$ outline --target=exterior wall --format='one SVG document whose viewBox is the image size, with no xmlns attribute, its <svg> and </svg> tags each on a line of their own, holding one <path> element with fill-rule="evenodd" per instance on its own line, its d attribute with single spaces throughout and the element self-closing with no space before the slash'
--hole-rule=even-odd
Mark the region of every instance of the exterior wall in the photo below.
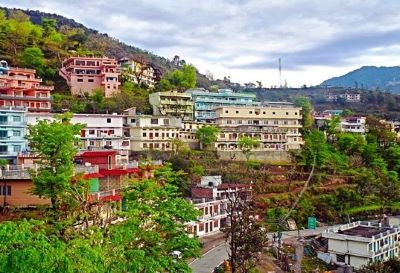
<svg viewBox="0 0 400 273">
<path fill-rule="evenodd" d="M 10 163 L 15 164 L 18 153 L 22 152 L 26 150 L 26 141 L 25 137 L 26 133 L 26 129 L 25 110 L 17 110 L 10 108 L 0 108 L 0 158 L 6 159 L 10 161 Z"/>
<path fill-rule="evenodd" d="M 253 106 L 260 105 L 260 103 L 256 101 L 256 95 L 247 93 L 235 93 L 229 89 L 221 89 L 216 92 L 210 92 L 204 89 L 190 89 L 185 92 L 190 94 L 194 103 L 194 116 L 195 120 L 199 121 L 214 122 L 216 117 L 215 108 L 225 106 L 245 106 L 243 105 Z"/>
<path fill-rule="evenodd" d="M 42 80 L 35 77 L 36 70 L 31 69 L 9 67 L 6 74 L 0 74 L 0 107 L 11 107 L 15 108 L 26 109 L 31 112 L 48 112 L 51 110 L 50 93 L 54 88 L 53 86 L 47 86 L 41 85 Z"/>
<path fill-rule="evenodd" d="M 139 75 L 140 80 L 140 84 L 143 83 L 150 87 L 154 87 L 156 82 L 156 77 L 154 68 L 150 65 L 136 60 L 130 60 L 132 61 L 126 60 L 128 61 L 124 61 L 120 62 L 121 68 L 121 70 L 127 70 L 129 67 L 132 71 L 132 74 L 129 75 L 130 80 L 135 83 L 139 85 L 138 79 L 139 78 L 134 75 Z"/>
<path fill-rule="evenodd" d="M 299 129 L 302 127 L 301 122 L 301 108 L 285 106 L 276 106 L 272 107 L 221 107 L 216 109 L 216 125 L 220 130 L 220 134 L 215 144 L 217 151 L 240 151 L 237 142 L 244 135 L 259 139 L 259 147 L 254 149 L 255 152 L 260 151 L 283 151 L 299 149 L 303 141 Z"/>
<path fill-rule="evenodd" d="M 28 206 L 43 205 L 47 205 L 51 204 L 50 199 L 44 199 L 30 193 L 33 186 L 31 180 L 6 180 L 6 184 L 11 186 L 11 195 L 6 196 L 6 201 L 9 206 L 23 207 Z M 4 196 L 0 194 L 1 198 L 0 199 L 1 204 L 3 204 L 3 200 Z M 4 178 L 1 184 L 4 185 Z"/>
<path fill-rule="evenodd" d="M 131 145 L 131 150 L 135 151 L 150 150 L 152 149 L 165 151 L 172 150 L 172 146 L 171 141 L 174 139 L 179 139 L 179 136 L 182 125 L 181 120 L 175 117 L 153 116 L 127 116 L 127 125 L 129 126 Z"/>
<path fill-rule="evenodd" d="M 154 93 L 149 95 L 149 101 L 153 108 L 153 115 L 174 116 L 179 117 L 183 120 L 193 120 L 193 103 L 191 100 L 191 95 L 184 93 L 180 93 L 176 91 L 169 91 L 165 92 L 160 92 Z"/>
<path fill-rule="evenodd" d="M 286 151 L 273 151 L 271 150 L 267 152 L 263 151 L 254 151 L 250 157 L 251 160 L 257 160 L 272 163 L 288 163 L 292 162 L 292 158 L 290 152 Z M 241 151 L 217 151 L 219 159 L 223 160 L 246 161 L 245 157 Z"/>
<path fill-rule="evenodd" d="M 341 120 L 341 131 L 346 132 L 354 133 L 365 134 L 366 132 L 366 118 L 364 117 L 348 117 Z"/>
<path fill-rule="evenodd" d="M 130 148 L 130 139 L 124 135 L 124 124 L 125 116 L 121 115 L 107 114 L 73 114 L 72 123 L 77 123 L 86 124 L 86 127 L 81 131 L 82 149 L 94 150 L 107 148 L 108 149 L 115 149 L 121 151 L 128 151 Z M 53 114 L 33 113 L 28 113 L 26 118 L 28 124 L 36 124 L 38 120 L 45 119 L 51 121 L 54 119 Z"/>
<path fill-rule="evenodd" d="M 110 97 L 117 93 L 119 90 L 120 83 L 118 78 L 119 74 L 117 70 L 117 61 L 114 59 L 103 57 L 104 58 L 82 57 L 71 57 L 64 60 L 62 64 L 63 65 L 58 74 L 63 77 L 67 82 L 71 89 L 72 95 L 81 96 L 86 92 L 92 94 L 94 89 L 103 89 L 105 97 Z"/>
</svg>

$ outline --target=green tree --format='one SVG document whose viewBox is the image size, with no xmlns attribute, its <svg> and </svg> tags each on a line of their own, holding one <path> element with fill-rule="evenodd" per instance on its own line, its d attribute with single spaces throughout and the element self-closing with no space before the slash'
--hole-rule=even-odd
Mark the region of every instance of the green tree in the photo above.
<svg viewBox="0 0 400 273">
<path fill-rule="evenodd" d="M 73 163 L 73 158 L 77 151 L 75 144 L 79 139 L 77 136 L 83 127 L 83 124 L 71 124 L 70 121 L 72 114 L 66 113 L 62 115 L 56 116 L 54 121 L 50 122 L 46 120 L 39 120 L 37 124 L 28 126 L 29 134 L 27 137 L 31 150 L 39 157 L 38 164 L 39 166 L 37 172 L 32 170 L 31 173 L 33 184 L 34 184 L 33 193 L 42 197 L 50 198 L 53 208 L 56 207 L 60 195 L 69 187 L 74 168 Z"/>
<path fill-rule="evenodd" d="M 259 140 L 256 138 L 251 137 L 247 136 L 243 135 L 245 136 L 241 136 L 237 142 L 237 144 L 239 148 L 245 157 L 247 162 L 248 161 L 249 161 L 252 154 L 252 151 L 259 146 Z"/>
<path fill-rule="evenodd" d="M 300 96 L 295 99 L 295 105 L 302 108 L 302 119 L 303 129 L 305 130 L 310 130 L 313 124 L 313 120 L 312 113 L 313 109 L 312 105 L 310 101 L 307 97 Z"/>
<path fill-rule="evenodd" d="M 220 131 L 217 127 L 213 126 L 206 126 L 199 128 L 196 132 L 196 137 L 199 141 L 201 146 L 200 148 L 202 149 L 207 148 L 205 149 L 210 149 L 217 139 Z"/>
<path fill-rule="evenodd" d="M 29 68 L 36 69 L 38 76 L 43 77 L 45 76 L 46 63 L 45 60 L 44 55 L 41 49 L 37 47 L 29 47 L 31 48 L 26 48 L 23 52 L 21 58 L 21 63 L 24 67 Z"/>
<path fill-rule="evenodd" d="M 367 144 L 365 139 L 363 136 L 356 134 L 347 133 L 343 133 L 339 135 L 338 136 L 337 143 L 338 149 L 348 155 L 359 154 L 361 154 Z"/>
<path fill-rule="evenodd" d="M 340 127 L 341 119 L 339 116 L 335 116 L 325 121 L 325 130 L 327 134 L 328 139 L 329 138 L 339 133 L 341 129 Z"/>
<path fill-rule="evenodd" d="M 171 90 L 176 89 L 180 91 L 183 91 L 187 89 L 192 88 L 196 86 L 197 74 L 196 68 L 192 65 L 184 64 L 181 69 L 176 69 L 172 71 L 166 73 L 160 81 L 159 86 L 162 90 Z"/>
</svg>

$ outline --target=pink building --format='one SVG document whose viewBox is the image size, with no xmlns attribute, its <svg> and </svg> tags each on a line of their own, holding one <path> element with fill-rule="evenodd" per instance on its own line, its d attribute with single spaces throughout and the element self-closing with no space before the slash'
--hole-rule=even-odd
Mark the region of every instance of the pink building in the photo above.
<svg viewBox="0 0 400 273">
<path fill-rule="evenodd" d="M 62 62 L 62 67 L 59 71 L 59 75 L 65 79 L 70 87 L 72 95 L 81 96 L 86 92 L 90 94 L 92 93 L 94 89 L 100 89 L 104 91 L 105 97 L 110 97 L 117 93 L 119 90 L 120 83 L 118 78 L 120 73 L 117 70 L 117 60 L 105 57 L 100 58 L 94 57 L 69 57 Z"/>
<path fill-rule="evenodd" d="M 3 65 L 0 74 L 0 107 L 24 108 L 31 112 L 48 112 L 51 110 L 51 106 L 50 99 L 51 101 L 50 92 L 55 88 L 52 86 L 47 86 L 41 85 L 42 80 L 35 77 L 36 70 L 32 69 L 10 67 Z"/>
</svg>

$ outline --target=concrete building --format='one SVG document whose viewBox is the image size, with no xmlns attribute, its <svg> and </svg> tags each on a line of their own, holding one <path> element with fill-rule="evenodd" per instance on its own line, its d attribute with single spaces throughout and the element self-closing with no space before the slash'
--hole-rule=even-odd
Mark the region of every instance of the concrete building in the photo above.
<svg viewBox="0 0 400 273">
<path fill-rule="evenodd" d="M 366 132 L 366 117 L 346 117 L 342 119 L 341 124 L 341 131 L 343 132 L 356 133 L 361 134 L 365 134 Z"/>
<path fill-rule="evenodd" d="M 130 149 L 130 141 L 124 129 L 125 115 L 109 114 L 74 114 L 71 122 L 77 124 L 75 123 L 85 124 L 85 128 L 81 130 L 80 136 L 82 141 L 81 149 L 86 150 L 91 150 L 114 149 L 119 151 L 119 152 L 127 154 Z M 48 119 L 49 120 L 53 120 L 53 114 L 28 113 L 26 117 L 28 124 L 36 124 L 38 120 Z"/>
<path fill-rule="evenodd" d="M 236 93 L 229 89 L 219 89 L 218 92 L 211 92 L 207 90 L 200 88 L 195 89 L 190 89 L 185 92 L 191 94 L 194 105 L 194 119 L 198 121 L 213 123 L 216 117 L 215 112 L 215 108 L 219 107 L 230 106 L 255 106 L 260 105 L 260 102 L 256 102 L 256 95 L 249 93 Z"/>
<path fill-rule="evenodd" d="M 131 115 L 127 117 L 126 125 L 129 133 L 131 144 L 131 150 L 135 151 L 152 150 L 160 150 L 165 151 L 172 150 L 171 140 L 178 139 L 182 128 L 182 122 L 180 118 L 169 116 L 159 116 L 137 115 Z"/>
<path fill-rule="evenodd" d="M 229 197 L 233 198 L 236 197 L 238 192 L 240 192 L 240 197 L 246 199 L 251 196 L 251 186 L 246 184 L 234 184 L 222 183 L 222 179 L 221 176 L 205 176 L 201 178 L 201 183 L 191 188 L 191 196 L 190 200 L 194 205 L 201 213 L 197 220 L 186 224 L 188 232 L 192 233 L 201 237 L 212 235 L 219 232 L 221 228 L 229 224 L 228 219 L 228 215 Z"/>
<path fill-rule="evenodd" d="M 124 71 L 124 74 L 129 77 L 130 81 L 137 84 L 144 84 L 150 87 L 154 87 L 157 81 L 157 74 L 155 69 L 153 65 L 145 60 L 135 59 L 131 59 L 123 58 L 118 61 L 121 71 Z"/>
<path fill-rule="evenodd" d="M 166 92 L 160 92 L 154 93 L 149 95 L 149 101 L 153 108 L 153 115 L 172 116 L 178 117 L 184 120 L 193 120 L 193 103 L 191 99 L 191 95 L 186 93 L 181 93 L 177 91 L 168 91 Z"/>
<path fill-rule="evenodd" d="M 30 112 L 49 112 L 51 109 L 51 99 L 50 92 L 55 88 L 52 86 L 41 85 L 43 80 L 35 77 L 36 72 L 34 69 L 30 69 L 13 67 L 9 67 L 5 61 L 3 61 L 0 70 L 0 107 L 8 107 L 26 109 Z"/>
<path fill-rule="evenodd" d="M 237 142 L 244 135 L 259 139 L 259 147 L 254 149 L 254 151 L 286 151 L 295 149 L 299 149 L 302 142 L 302 137 L 299 130 L 302 127 L 301 122 L 302 117 L 301 112 L 301 108 L 288 105 L 273 104 L 260 107 L 253 107 L 248 106 L 238 107 L 220 107 L 216 109 L 216 125 L 220 130 L 220 134 L 215 144 L 217 150 L 222 151 L 240 151 Z"/>
<path fill-rule="evenodd" d="M 331 256 L 334 263 L 344 265 L 344 264 L 352 266 L 357 269 L 372 262 L 385 261 L 391 258 L 399 256 L 400 227 L 396 227 L 378 224 L 374 224 L 370 222 L 355 222 L 349 224 L 329 229 L 322 233 L 322 237 L 328 239 L 328 252 Z"/>
<path fill-rule="evenodd" d="M 79 96 L 83 96 L 86 92 L 92 94 L 94 89 L 101 89 L 104 93 L 105 97 L 110 97 L 119 92 L 120 83 L 119 78 L 119 73 L 117 70 L 117 61 L 114 59 L 103 57 L 99 58 L 95 57 L 69 57 L 62 62 L 62 67 L 59 71 L 59 75 L 63 77 L 66 81 L 71 90 L 72 95 Z"/>
<path fill-rule="evenodd" d="M 25 137 L 26 133 L 26 121 L 25 117 L 26 111 L 22 109 L 16 109 L 11 107 L 9 108 L 0 108 L 0 158 L 8 160 L 10 164 L 16 164 L 17 154 L 26 150 L 26 141 Z"/>
</svg>

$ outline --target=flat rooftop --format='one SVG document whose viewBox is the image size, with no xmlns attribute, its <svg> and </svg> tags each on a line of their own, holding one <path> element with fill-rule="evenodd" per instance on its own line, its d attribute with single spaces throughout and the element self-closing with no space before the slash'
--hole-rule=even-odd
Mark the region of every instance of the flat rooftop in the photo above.
<svg viewBox="0 0 400 273">
<path fill-rule="evenodd" d="M 339 234 L 343 234 L 345 235 L 363 237 L 367 238 L 371 238 L 375 236 L 390 230 L 393 228 L 387 227 L 379 227 L 381 228 L 374 226 L 357 226 L 352 228 L 344 230 L 338 231 Z"/>
</svg>

